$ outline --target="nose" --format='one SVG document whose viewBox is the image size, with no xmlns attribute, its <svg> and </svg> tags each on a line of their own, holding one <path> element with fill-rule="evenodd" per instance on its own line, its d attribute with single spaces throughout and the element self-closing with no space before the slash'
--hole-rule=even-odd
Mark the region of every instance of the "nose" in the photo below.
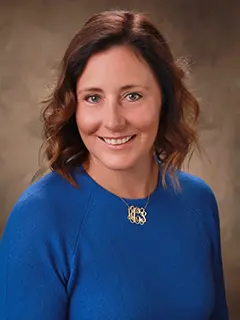
<svg viewBox="0 0 240 320">
<path fill-rule="evenodd" d="M 126 125 L 126 119 L 124 115 L 123 111 L 120 104 L 112 101 L 113 102 L 106 103 L 105 108 L 104 120 L 104 125 L 109 131 L 118 132 L 124 129 Z"/>
</svg>

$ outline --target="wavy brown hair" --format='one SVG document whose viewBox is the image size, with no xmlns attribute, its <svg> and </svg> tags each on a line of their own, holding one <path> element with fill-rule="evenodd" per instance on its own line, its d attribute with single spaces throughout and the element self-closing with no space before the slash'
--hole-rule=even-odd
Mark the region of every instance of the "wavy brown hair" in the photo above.
<svg viewBox="0 0 240 320">
<path fill-rule="evenodd" d="M 73 177 L 73 171 L 88 159 L 88 151 L 81 138 L 77 126 L 75 116 L 77 103 L 76 84 L 84 69 L 90 57 L 96 53 L 106 50 L 115 45 L 128 45 L 147 62 L 156 78 L 162 91 L 162 106 L 159 118 L 159 127 L 155 142 L 155 152 L 160 161 L 160 165 L 163 169 L 162 182 L 165 186 L 165 176 L 168 171 L 171 178 L 178 184 L 176 173 L 177 169 L 181 169 L 184 160 L 198 145 L 196 126 L 199 113 L 199 106 L 197 101 L 184 84 L 184 69 L 176 63 L 168 45 L 166 41 L 159 31 L 149 19 L 147 15 L 141 13 L 130 11 L 113 10 L 95 14 L 87 21 L 79 32 L 74 36 L 69 45 L 60 64 L 60 73 L 55 88 L 49 97 L 44 102 L 43 118 L 44 122 L 44 143 L 45 149 L 44 153 L 49 167 L 63 176 L 72 184 L 77 185 Z"/>
</svg>

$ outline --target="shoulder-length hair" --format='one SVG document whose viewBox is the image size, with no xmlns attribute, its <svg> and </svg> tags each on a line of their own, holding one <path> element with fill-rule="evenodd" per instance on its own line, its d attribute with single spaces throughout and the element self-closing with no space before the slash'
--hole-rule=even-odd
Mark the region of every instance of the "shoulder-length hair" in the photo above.
<svg viewBox="0 0 240 320">
<path fill-rule="evenodd" d="M 159 127 L 155 142 L 154 148 L 163 172 L 161 184 L 166 185 L 165 176 L 168 171 L 172 180 L 178 183 L 176 172 L 181 168 L 185 158 L 189 155 L 198 144 L 196 129 L 197 120 L 199 115 L 199 106 L 197 101 L 184 84 L 184 70 L 176 63 L 168 45 L 163 36 L 146 15 L 137 12 L 113 10 L 115 11 L 107 11 L 93 15 L 71 41 L 60 64 L 60 73 L 55 88 L 51 94 L 44 102 L 43 118 L 44 122 L 44 138 L 45 154 L 49 167 L 63 176 L 73 185 L 78 186 L 73 177 L 73 171 L 88 159 L 88 151 L 81 138 L 77 126 L 75 116 L 77 103 L 76 84 L 84 69 L 90 57 L 96 53 L 106 50 L 115 45 L 125 45 L 129 46 L 148 63 L 159 84 L 162 94 L 162 107 L 159 116 Z"/>
</svg>

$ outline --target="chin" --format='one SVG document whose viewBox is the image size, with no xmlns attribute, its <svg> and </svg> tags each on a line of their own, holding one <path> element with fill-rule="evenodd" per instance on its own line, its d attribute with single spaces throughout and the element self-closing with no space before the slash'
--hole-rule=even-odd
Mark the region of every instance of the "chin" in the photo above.
<svg viewBox="0 0 240 320">
<path fill-rule="evenodd" d="M 137 163 L 138 162 L 137 159 L 129 159 L 129 157 L 125 159 L 123 158 L 125 157 L 108 157 L 108 159 L 99 159 L 103 166 L 111 170 L 121 171 L 123 170 L 127 170 L 133 168 Z"/>
</svg>

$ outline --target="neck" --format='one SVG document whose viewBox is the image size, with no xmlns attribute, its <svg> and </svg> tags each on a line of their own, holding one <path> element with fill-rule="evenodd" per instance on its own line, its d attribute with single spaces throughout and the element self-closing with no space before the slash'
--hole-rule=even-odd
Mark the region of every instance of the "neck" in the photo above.
<svg viewBox="0 0 240 320">
<path fill-rule="evenodd" d="M 117 195 L 123 198 L 134 199 L 145 198 L 154 191 L 158 183 L 159 169 L 157 164 L 153 157 L 152 157 L 145 161 L 140 163 L 133 168 L 130 168 L 126 170 L 113 170 L 108 168 L 104 166 L 96 160 L 91 159 L 88 163 L 83 165 L 88 174 L 100 185 L 104 188 Z"/>
</svg>

